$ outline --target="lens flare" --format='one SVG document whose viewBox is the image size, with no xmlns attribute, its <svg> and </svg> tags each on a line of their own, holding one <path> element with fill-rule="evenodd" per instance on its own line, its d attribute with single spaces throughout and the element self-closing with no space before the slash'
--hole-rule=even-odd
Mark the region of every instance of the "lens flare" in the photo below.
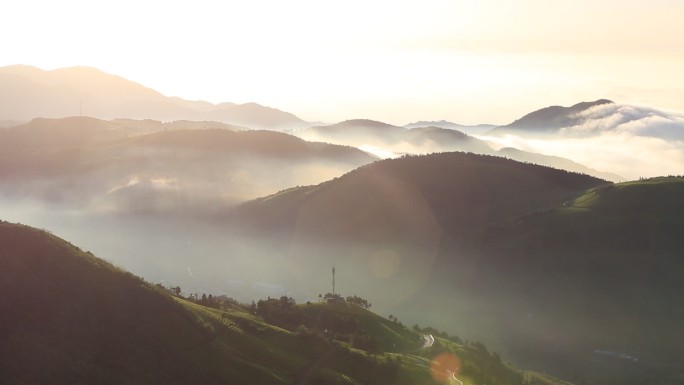
<svg viewBox="0 0 684 385">
<path fill-rule="evenodd" d="M 430 371 L 433 379 L 440 383 L 447 383 L 453 379 L 459 373 L 461 366 L 461 360 L 455 355 L 451 353 L 442 353 L 433 359 L 430 366 Z"/>
<path fill-rule="evenodd" d="M 376 252 L 369 260 L 370 269 L 374 275 L 380 278 L 389 278 L 399 271 L 401 262 L 400 258 L 395 251 L 387 249 L 383 249 Z"/>
</svg>

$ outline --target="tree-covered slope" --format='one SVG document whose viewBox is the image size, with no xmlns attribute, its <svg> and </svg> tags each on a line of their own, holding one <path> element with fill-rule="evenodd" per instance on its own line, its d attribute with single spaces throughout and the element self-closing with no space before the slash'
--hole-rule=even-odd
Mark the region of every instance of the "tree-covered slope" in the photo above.
<svg viewBox="0 0 684 385">
<path fill-rule="evenodd" d="M 383 301 L 384 306 L 392 306 L 411 298 L 420 303 L 420 289 L 434 278 L 435 265 L 442 257 L 442 251 L 454 243 L 460 246 L 481 242 L 488 224 L 508 221 L 532 211 L 555 206 L 591 187 L 608 183 L 591 177 L 490 156 L 461 153 L 444 153 L 380 161 L 353 171 L 341 177 L 319 185 L 286 190 L 274 195 L 246 203 L 236 209 L 230 219 L 243 231 L 262 240 L 260 246 L 271 245 L 280 253 L 286 253 L 285 263 L 293 267 L 282 272 L 292 276 L 293 281 L 326 286 L 327 279 L 319 274 L 336 264 L 343 267 L 350 284 L 360 293 L 372 293 Z"/>
<path fill-rule="evenodd" d="M 284 232 L 294 231 L 303 234 L 340 240 L 385 240 L 389 238 L 446 232 L 450 234 L 466 233 L 483 224 L 506 219 L 561 202 L 588 188 L 608 183 L 592 177 L 491 156 L 462 153 L 441 153 L 422 156 L 411 156 L 381 161 L 355 170 L 341 177 L 319 185 L 288 190 L 243 204 L 234 214 L 242 223 Z"/>
<path fill-rule="evenodd" d="M 425 290 L 423 298 L 431 298 L 429 305 L 447 300 L 461 305 L 451 309 L 443 309 L 437 317 L 454 316 L 462 328 L 469 328 L 493 336 L 487 341 L 503 349 L 520 364 L 538 366 L 542 361 L 552 373 L 572 378 L 580 373 L 592 383 L 637 383 L 648 380 L 655 384 L 675 383 L 682 375 L 677 358 L 683 354 L 684 338 L 679 327 L 684 321 L 683 283 L 684 261 L 681 257 L 684 246 L 684 179 L 675 177 L 650 179 L 594 188 L 555 207 L 528 213 L 512 221 L 487 225 L 481 240 L 465 247 L 453 243 L 442 251 L 431 287 Z M 450 291 L 444 292 L 445 282 L 449 282 Z"/>
</svg>

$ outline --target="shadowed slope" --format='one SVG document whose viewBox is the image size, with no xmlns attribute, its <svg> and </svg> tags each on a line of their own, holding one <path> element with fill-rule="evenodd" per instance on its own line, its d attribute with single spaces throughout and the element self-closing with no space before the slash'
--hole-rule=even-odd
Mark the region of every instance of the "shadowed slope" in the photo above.
<svg viewBox="0 0 684 385">
<path fill-rule="evenodd" d="M 353 171 L 339 178 L 319 185 L 290 190 L 244 204 L 235 213 L 244 222 L 281 231 L 297 230 L 312 235 L 336 238 L 373 233 L 369 228 L 393 228 L 397 226 L 419 226 L 421 216 L 438 226 L 439 231 L 451 232 L 519 215 L 546 205 L 559 202 L 586 188 L 606 183 L 592 177 L 491 156 L 460 153 L 444 153 L 380 161 Z"/>
<path fill-rule="evenodd" d="M 242 230 L 253 236 L 263 236 L 262 246 L 269 245 L 288 255 L 288 269 L 283 274 L 291 274 L 295 282 L 314 282 L 324 286 L 327 280 L 315 272 L 327 271 L 331 264 L 344 265 L 346 273 L 360 293 L 373 293 L 389 307 L 417 295 L 421 287 L 432 279 L 434 265 L 439 259 L 441 249 L 452 242 L 459 244 L 479 243 L 484 235 L 485 226 L 491 223 L 504 222 L 531 211 L 559 204 L 587 188 L 607 183 L 591 177 L 490 156 L 460 153 L 444 153 L 380 161 L 353 171 L 341 177 L 319 185 L 286 190 L 274 195 L 243 204 L 233 212 L 230 219 Z"/>
<path fill-rule="evenodd" d="M 213 352 L 209 349 L 194 349 L 205 341 L 208 333 L 192 319 L 191 315 L 169 297 L 158 292 L 140 279 L 88 254 L 53 236 L 27 227 L 2 223 L 0 227 L 0 291 L 13 294 L 0 297 L 0 332 L 3 343 L 0 348 L 0 369 L 5 383 L 88 383 L 111 384 L 127 381 L 134 383 L 162 383 L 179 384 L 200 381 L 208 383 L 231 383 L 231 370 L 222 370 L 212 358 Z"/>
</svg>

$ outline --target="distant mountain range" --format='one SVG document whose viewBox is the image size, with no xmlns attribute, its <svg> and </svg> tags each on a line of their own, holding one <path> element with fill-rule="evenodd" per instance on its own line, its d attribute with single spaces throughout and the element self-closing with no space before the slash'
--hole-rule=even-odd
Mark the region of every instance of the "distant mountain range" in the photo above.
<svg viewBox="0 0 684 385">
<path fill-rule="evenodd" d="M 127 118 L 136 119 L 150 119 L 166 121 L 183 120 L 206 120 L 217 121 L 259 129 L 285 130 L 305 127 L 309 124 L 290 113 L 252 103 L 241 104 L 223 103 L 216 105 L 201 101 L 190 101 L 175 97 L 167 97 L 156 91 L 120 77 L 108 74 L 96 69 L 87 67 L 75 67 L 46 71 L 34 67 L 17 65 L 0 68 L 0 120 L 28 121 L 38 117 L 57 118 L 82 115 L 105 119 Z"/>
<path fill-rule="evenodd" d="M 613 104 L 615 102 L 605 99 L 600 99 L 592 102 L 584 102 L 578 103 L 570 107 L 552 106 L 540 109 L 530 113 L 515 121 L 507 125 L 493 128 L 491 132 L 496 133 L 506 132 L 525 133 L 529 134 L 552 133 L 562 128 L 574 126 L 581 123 L 586 119 L 579 114 L 593 107 L 609 104 Z"/>
<path fill-rule="evenodd" d="M 497 154 L 488 148 L 513 147 L 529 152 L 538 152 L 555 159 L 542 156 L 527 157 L 523 160 L 555 167 L 574 164 L 578 166 L 570 169 L 615 181 L 662 174 L 679 174 L 684 160 L 679 154 L 684 146 L 684 117 L 652 109 L 622 105 L 606 99 L 579 103 L 569 107 L 551 106 L 530 113 L 507 125 L 495 126 L 485 124 L 468 126 L 446 121 L 420 121 L 401 127 L 363 119 L 350 120 L 330 125 L 308 123 L 290 113 L 252 103 L 240 105 L 229 103 L 214 104 L 165 96 L 156 91 L 125 79 L 92 68 L 76 67 L 45 71 L 34 67 L 18 65 L 0 68 L 0 127 L 10 127 L 39 117 L 50 118 L 84 115 L 106 120 L 121 119 L 170 121 L 212 121 L 250 128 L 290 132 L 305 139 L 354 146 L 383 158 L 408 154 L 421 154 L 446 151 L 465 151 L 487 154 Z M 619 143 L 635 147 L 628 151 L 610 150 L 604 145 L 605 151 L 594 151 L 595 143 L 580 143 L 581 147 L 592 147 L 579 152 L 555 153 L 539 141 L 533 146 L 525 146 L 523 140 L 540 139 L 594 138 L 600 136 L 605 143 Z M 638 168 L 626 168 L 620 165 L 634 161 L 637 153 L 647 154 L 650 161 Z M 640 143 L 635 138 L 655 138 L 669 143 Z M 652 159 L 656 156 L 667 157 L 659 167 Z M 506 142 L 505 135 L 519 138 L 518 143 Z M 451 131 L 462 132 L 469 136 L 457 135 Z M 497 137 L 504 138 L 504 143 L 497 143 Z"/>
<path fill-rule="evenodd" d="M 377 121 L 362 119 L 344 121 L 331 125 L 310 127 L 293 133 L 307 140 L 313 140 L 346 145 L 352 145 L 362 148 L 377 149 L 396 154 L 409 154 L 448 151 L 459 151 L 484 152 L 490 149 L 486 143 L 465 134 L 459 131 L 433 126 L 418 127 L 410 129 Z"/>
<path fill-rule="evenodd" d="M 352 147 L 310 142 L 279 132 L 244 130 L 240 127 L 214 122 L 183 122 L 163 123 L 156 121 L 117 120 L 107 121 L 86 117 L 72 117 L 60 119 L 35 119 L 27 124 L 0 130 L 0 191 L 13 195 L 28 195 L 59 204 L 94 209 L 88 205 L 106 206 L 110 209 L 154 211 L 163 207 L 175 210 L 203 208 L 209 210 L 216 206 L 229 205 L 296 185 L 318 183 L 376 160 L 373 156 Z"/>
<path fill-rule="evenodd" d="M 465 134 L 457 129 L 459 127 L 468 129 L 472 127 L 445 122 L 436 122 L 442 126 L 425 125 L 414 123 L 411 128 L 396 126 L 381 122 L 361 119 L 354 119 L 331 125 L 310 127 L 292 133 L 304 139 L 355 146 L 384 158 L 408 154 L 422 154 L 440 152 L 460 151 L 499 156 L 521 161 L 583 173 L 611 181 L 621 181 L 626 179 L 613 173 L 602 172 L 562 157 L 544 155 L 511 148 L 494 149 L 494 143 Z M 487 125 L 477 126 L 477 131 L 481 132 L 491 130 L 493 126 Z"/>
<path fill-rule="evenodd" d="M 483 134 L 488 131 L 497 126 L 496 125 L 486 124 L 468 125 L 464 125 L 456 123 L 443 120 L 438 121 L 419 121 L 405 125 L 403 127 L 412 129 L 416 128 L 425 127 L 438 127 L 446 129 L 456 130 L 461 131 L 467 134 L 472 135 L 478 135 Z"/>
</svg>

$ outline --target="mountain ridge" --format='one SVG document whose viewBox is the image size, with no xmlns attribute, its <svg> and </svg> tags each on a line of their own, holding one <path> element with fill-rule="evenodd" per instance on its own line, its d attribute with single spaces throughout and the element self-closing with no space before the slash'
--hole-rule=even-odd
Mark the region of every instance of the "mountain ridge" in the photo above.
<svg viewBox="0 0 684 385">
<path fill-rule="evenodd" d="M 582 120 L 575 115 L 593 107 L 608 104 L 614 104 L 613 101 L 606 99 L 600 99 L 590 102 L 580 102 L 569 107 L 557 106 L 551 106 L 540 109 L 527 114 L 511 123 L 493 128 L 489 133 L 499 133 L 509 131 L 519 133 L 547 133 L 554 132 L 559 129 L 577 124 Z"/>
<path fill-rule="evenodd" d="M 316 200 L 318 195 L 327 193 L 344 183 L 351 185 L 340 189 L 354 194 L 357 198 L 371 196 L 374 188 L 386 189 L 382 184 L 371 187 L 373 178 L 391 178 L 387 181 L 396 180 L 400 184 L 407 181 L 418 186 L 418 190 L 408 194 L 422 196 L 421 201 L 429 203 L 432 218 L 437 217 L 445 218 L 461 209 L 460 205 L 456 206 L 449 203 L 449 197 L 467 197 L 482 200 L 479 190 L 471 184 L 463 185 L 458 183 L 469 178 L 482 178 L 482 182 L 492 186 L 502 183 L 495 175 L 504 176 L 507 171 L 520 173 L 520 180 L 508 176 L 520 187 L 524 186 L 521 180 L 533 181 L 525 178 L 559 178 L 559 185 L 549 183 L 548 187 L 566 185 L 560 189 L 573 190 L 572 183 L 579 183 L 579 192 L 590 186 L 608 183 L 596 178 L 541 166 L 523 163 L 495 156 L 453 152 L 382 160 L 356 169 L 336 179 L 312 186 L 289 190 L 242 204 L 238 208 L 238 212 L 256 207 L 263 201 L 271 205 L 280 197 L 286 197 L 297 194 L 307 201 Z M 353 210 L 364 210 L 352 207 L 340 208 L 345 202 L 354 202 L 355 199 L 345 195 L 344 199 L 329 199 L 338 202 L 338 207 L 333 210 L 344 212 L 349 216 Z M 534 191 L 542 195 L 547 193 L 535 187 L 526 186 L 525 190 Z M 313 226 L 309 231 L 316 233 L 325 227 L 321 222 L 320 226 Z M 330 213 L 332 209 L 316 209 L 309 212 Z M 509 207 L 507 209 L 523 214 L 526 209 Z M 248 215 L 239 216 L 248 222 L 258 216 Z M 502 218 L 509 215 L 504 213 L 491 213 L 498 217 Z M 440 170 L 440 176 L 435 176 L 436 170 Z M 479 171 L 486 171 L 489 175 L 484 175 Z M 265 210 L 266 218 L 271 219 Z M 459 191 L 458 195 L 452 191 Z M 509 191 L 502 194 L 513 193 Z"/>
<path fill-rule="evenodd" d="M 98 201 L 107 203 L 109 209 L 134 207 L 145 212 L 157 206 L 185 210 L 192 204 L 199 204 L 198 213 L 209 209 L 207 200 L 221 207 L 295 185 L 317 183 L 378 159 L 354 147 L 311 142 L 280 132 L 264 130 L 251 130 L 216 122 L 179 122 L 137 121 L 123 119 L 108 121 L 87 117 L 72 117 L 59 119 L 38 118 L 27 124 L 0 130 L 0 173 L 4 180 L 0 191 L 15 196 L 27 195 L 42 201 L 84 208 Z"/>
<path fill-rule="evenodd" d="M 297 131 L 293 134 L 306 139 L 346 145 L 356 145 L 363 149 L 365 146 L 385 152 L 389 152 L 399 155 L 405 154 L 426 153 L 442 151 L 465 151 L 485 153 L 492 151 L 488 144 L 460 131 L 434 126 L 419 127 L 411 129 L 368 119 L 353 119 L 326 126 L 315 126 Z"/>
<path fill-rule="evenodd" d="M 126 118 L 169 120 L 218 120 L 228 123 L 256 128 L 284 130 L 309 126 L 308 124 L 294 115 L 274 108 L 262 106 L 253 102 L 241 104 L 227 103 L 214 104 L 203 101 L 190 101 L 175 97 L 167 97 L 154 90 L 116 75 L 112 75 L 91 67 L 70 67 L 47 71 L 35 67 L 18 65 L 0 68 L 0 117 L 5 120 L 15 120 L 24 121 L 39 117 L 64 117 L 84 113 L 91 116 L 105 119 Z"/>
</svg>

